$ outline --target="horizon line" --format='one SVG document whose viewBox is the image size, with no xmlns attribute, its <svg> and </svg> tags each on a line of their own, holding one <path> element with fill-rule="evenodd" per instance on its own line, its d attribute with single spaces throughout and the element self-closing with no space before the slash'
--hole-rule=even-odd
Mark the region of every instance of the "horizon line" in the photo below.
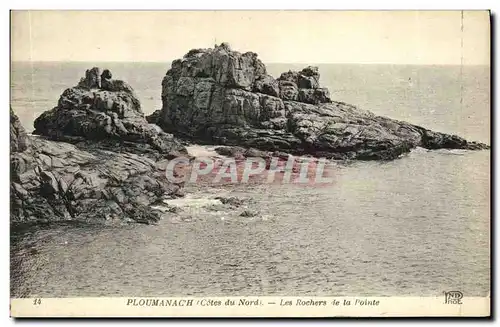
<svg viewBox="0 0 500 327">
<path fill-rule="evenodd" d="M 378 62 L 263 62 L 265 65 L 272 64 L 306 65 L 314 64 L 317 65 L 383 65 L 408 66 L 462 66 L 460 63 L 456 63 L 451 64 L 445 63 L 433 63 L 429 64 L 415 63 L 400 63 Z M 147 60 L 135 61 L 123 61 L 101 60 L 10 60 L 10 63 L 93 63 L 91 62 L 98 63 L 155 63 L 159 64 L 163 63 L 168 64 L 172 63 L 173 61 L 178 59 L 174 59 L 170 61 L 151 61 Z M 486 63 L 478 64 L 464 64 L 463 66 L 480 66 L 491 67 L 490 63 L 484 64 Z"/>
</svg>

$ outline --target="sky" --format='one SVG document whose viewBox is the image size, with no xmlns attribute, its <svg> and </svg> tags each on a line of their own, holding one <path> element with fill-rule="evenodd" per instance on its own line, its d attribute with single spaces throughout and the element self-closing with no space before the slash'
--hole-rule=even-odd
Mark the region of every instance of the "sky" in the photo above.
<svg viewBox="0 0 500 327">
<path fill-rule="evenodd" d="M 331 63 L 447 65 L 490 65 L 490 29 L 488 11 L 464 11 L 462 32 L 461 11 L 190 11 L 11 11 L 11 59 L 15 61 L 138 61 L 167 62 L 181 57 L 191 49 L 213 47 L 215 43 L 228 42 L 233 49 L 241 52 L 252 51 L 257 53 L 264 63 Z"/>
</svg>

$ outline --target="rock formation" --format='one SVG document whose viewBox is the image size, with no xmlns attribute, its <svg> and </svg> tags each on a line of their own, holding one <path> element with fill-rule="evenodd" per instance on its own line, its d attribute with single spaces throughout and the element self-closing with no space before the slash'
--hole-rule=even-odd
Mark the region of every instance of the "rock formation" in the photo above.
<svg viewBox="0 0 500 327">
<path fill-rule="evenodd" d="M 106 70 L 101 75 L 98 67 L 87 71 L 86 75 L 76 87 L 68 89 L 62 94 L 57 107 L 42 114 L 35 122 L 36 133 L 44 137 L 28 136 L 11 109 L 11 121 L 11 222 L 15 224 L 23 223 L 65 221 L 80 221 L 110 224 L 128 222 L 152 223 L 158 221 L 164 213 L 151 207 L 167 196 L 175 196 L 180 193 L 182 185 L 173 184 L 167 180 L 164 169 L 168 160 L 180 154 L 186 154 L 186 150 L 172 135 L 164 133 L 156 126 L 149 124 L 145 119 L 131 87 L 124 82 L 111 79 L 111 73 Z"/>
<path fill-rule="evenodd" d="M 156 126 L 148 123 L 143 114 L 140 103 L 131 86 L 120 80 L 113 80 L 111 72 L 107 69 L 102 72 L 99 68 L 95 67 L 86 71 L 85 78 L 82 78 L 76 87 L 66 89 L 60 97 L 57 107 L 45 112 L 35 120 L 34 125 L 35 129 L 34 134 L 44 135 L 50 139 L 74 143 L 88 140 L 109 142 L 111 140 L 117 140 L 130 146 L 166 153 L 173 151 L 180 146 L 173 136 L 165 133 Z"/>
<path fill-rule="evenodd" d="M 411 124 L 382 117 L 348 104 L 331 100 L 328 89 L 320 87 L 320 76 L 317 67 L 307 67 L 299 72 L 284 72 L 277 80 L 268 74 L 265 66 L 253 52 L 240 53 L 232 50 L 224 43 L 212 49 L 197 49 L 189 51 L 182 59 L 174 60 L 162 83 L 162 108 L 147 119 L 159 125 L 166 131 L 181 137 L 202 143 L 245 146 L 268 151 L 282 151 L 294 154 L 308 154 L 336 159 L 382 160 L 393 159 L 417 146 L 432 149 L 442 148 L 463 149 L 485 149 L 486 145 L 467 141 L 459 137 L 435 132 Z"/>
<path fill-rule="evenodd" d="M 162 162 L 138 154 L 93 148 L 86 151 L 66 142 L 55 142 L 39 138 L 33 138 L 31 148 L 23 152 L 11 153 L 11 224 L 63 221 L 83 221 L 91 223 L 113 224 L 127 222 L 153 223 L 159 220 L 163 214 L 151 208 L 165 196 L 176 194 L 181 186 L 168 182 L 162 170 Z"/>
<path fill-rule="evenodd" d="M 240 53 L 231 50 L 226 43 L 211 49 L 190 50 L 182 59 L 173 62 L 162 83 L 163 108 L 146 118 L 132 88 L 125 82 L 113 79 L 112 72 L 95 67 L 89 70 L 76 86 L 64 91 L 55 108 L 44 113 L 34 121 L 36 136 L 27 135 L 13 111 L 10 111 L 11 223 L 22 223 L 56 221 L 82 221 L 100 223 L 121 223 L 125 221 L 151 223 L 170 213 L 155 209 L 165 196 L 181 196 L 181 186 L 168 181 L 165 175 L 166 162 L 176 156 L 187 154 L 186 150 L 174 136 L 163 132 L 161 128 L 185 139 L 206 143 L 227 145 L 232 147 L 217 149 L 221 153 L 240 157 L 253 156 L 286 158 L 290 154 L 301 154 L 338 159 L 391 160 L 417 146 L 432 149 L 444 148 L 459 149 L 486 149 L 487 145 L 467 141 L 459 137 L 431 131 L 415 125 L 386 118 L 344 103 L 331 100 L 328 89 L 320 87 L 320 77 L 317 67 L 307 67 L 298 72 L 290 71 L 275 79 L 267 73 L 264 65 L 253 52 Z"/>
<path fill-rule="evenodd" d="M 17 116 L 16 116 L 13 111 L 10 107 L 10 152 L 21 152 L 27 149 L 29 144 L 28 136 L 20 122 Z"/>
</svg>

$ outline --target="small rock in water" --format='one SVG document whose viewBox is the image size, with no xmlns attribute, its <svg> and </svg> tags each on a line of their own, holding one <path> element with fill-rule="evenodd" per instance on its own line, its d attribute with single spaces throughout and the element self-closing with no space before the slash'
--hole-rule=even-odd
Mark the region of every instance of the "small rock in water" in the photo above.
<svg viewBox="0 0 500 327">
<path fill-rule="evenodd" d="M 254 211 L 248 210 L 243 211 L 240 215 L 240 217 L 254 217 L 258 215 L 258 213 Z"/>
<path fill-rule="evenodd" d="M 193 217 L 191 216 L 184 216 L 186 217 L 181 217 L 181 221 L 186 222 L 191 222 L 193 221 Z"/>
<path fill-rule="evenodd" d="M 235 197 L 217 197 L 214 199 L 221 200 L 219 201 L 223 203 L 221 204 L 228 204 L 232 206 L 238 207 L 242 205 L 245 201 L 245 200 Z"/>
<path fill-rule="evenodd" d="M 182 211 L 182 208 L 180 207 L 170 207 L 168 210 L 168 212 L 173 213 L 178 213 Z"/>
<path fill-rule="evenodd" d="M 205 208 L 208 209 L 206 210 L 218 212 L 219 211 L 224 211 L 222 210 L 226 209 L 223 204 L 213 204 L 215 205 L 211 205 Z"/>
</svg>

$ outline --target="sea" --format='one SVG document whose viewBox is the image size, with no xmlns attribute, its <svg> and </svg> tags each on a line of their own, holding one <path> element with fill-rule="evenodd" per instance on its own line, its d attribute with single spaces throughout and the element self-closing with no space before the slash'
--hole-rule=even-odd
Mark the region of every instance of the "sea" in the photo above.
<svg viewBox="0 0 500 327">
<path fill-rule="evenodd" d="M 417 148 L 409 154 L 390 162 L 352 162 L 336 165 L 334 183 L 325 187 L 301 187 L 289 184 L 191 185 L 186 187 L 187 199 L 212 199 L 216 196 L 234 196 L 251 200 L 251 207 L 262 214 L 255 218 L 241 218 L 238 211 L 215 215 L 205 210 L 194 210 L 189 220 L 164 219 L 156 225 L 135 225 L 109 227 L 69 224 L 34 227 L 11 232 L 11 297 L 144 296 L 227 296 L 231 295 L 344 296 L 440 296 L 447 291 L 460 291 L 466 296 L 487 296 L 490 291 L 490 151 L 439 150 L 433 151 Z M 490 144 L 490 66 L 449 66 L 318 64 L 321 76 L 320 84 L 329 88 L 332 99 L 356 105 L 380 115 L 410 122 L 437 131 L 455 134 L 470 140 Z M 11 66 L 11 106 L 29 132 L 33 130 L 33 120 L 43 112 L 56 106 L 59 96 L 65 89 L 76 85 L 87 69 L 96 66 L 110 69 L 114 78 L 125 80 L 135 89 L 146 115 L 161 107 L 161 81 L 171 63 L 13 62 Z M 267 64 L 268 72 L 276 78 L 284 71 L 300 69 L 312 63 L 298 64 Z"/>
</svg>

